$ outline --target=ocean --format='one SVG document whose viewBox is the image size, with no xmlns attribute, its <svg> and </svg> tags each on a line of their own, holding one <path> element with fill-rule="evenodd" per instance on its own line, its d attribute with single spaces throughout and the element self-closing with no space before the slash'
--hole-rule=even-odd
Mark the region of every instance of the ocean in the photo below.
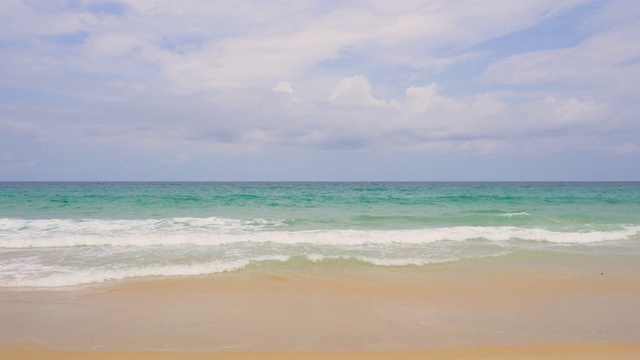
<svg viewBox="0 0 640 360">
<path fill-rule="evenodd" d="M 302 271 L 309 266 L 401 269 L 405 267 L 430 269 L 445 264 L 465 262 L 474 267 L 474 260 L 490 258 L 514 268 L 526 263 L 541 271 L 594 272 L 640 275 L 640 182 L 292 182 L 0 182 L 0 287 L 38 287 L 55 288 L 147 277 L 179 277 L 241 271 L 248 268 L 267 271 L 275 267 Z"/>
</svg>

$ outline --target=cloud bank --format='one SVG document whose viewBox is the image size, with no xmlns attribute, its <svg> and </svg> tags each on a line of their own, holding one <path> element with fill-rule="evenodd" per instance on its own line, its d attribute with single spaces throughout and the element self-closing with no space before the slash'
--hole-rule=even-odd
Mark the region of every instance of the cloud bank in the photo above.
<svg viewBox="0 0 640 360">
<path fill-rule="evenodd" d="M 477 173 L 445 171 L 417 174 L 412 169 L 423 160 L 434 164 L 456 162 L 454 169 L 472 168 L 475 163 L 488 161 L 506 171 L 522 159 L 561 159 L 572 164 L 575 157 L 593 157 L 600 167 L 637 165 L 640 134 L 638 95 L 640 85 L 639 5 L 633 1 L 471 1 L 339 2 L 314 1 L 278 2 L 250 1 L 235 4 L 219 1 L 59 1 L 35 2 L 11 0 L 0 3 L 0 92 L 0 178 L 88 178 L 119 174 L 128 179 L 157 178 L 180 171 L 189 178 L 220 179 L 216 170 L 225 169 L 224 178 L 314 178 L 313 163 L 331 163 L 337 156 L 345 162 L 332 176 L 347 170 L 345 178 L 440 179 L 449 177 L 473 180 Z M 406 159 L 406 164 L 389 170 L 375 165 L 378 159 Z M 617 170 L 617 178 L 638 178 L 638 170 Z M 552 178 L 565 178 L 566 173 L 539 165 Z M 272 159 L 275 173 L 263 170 L 266 156 Z M 366 162 L 372 170 L 360 170 L 351 162 Z M 579 178 L 590 178 L 591 174 L 575 167 Z M 491 178 L 488 169 L 478 177 Z"/>
</svg>

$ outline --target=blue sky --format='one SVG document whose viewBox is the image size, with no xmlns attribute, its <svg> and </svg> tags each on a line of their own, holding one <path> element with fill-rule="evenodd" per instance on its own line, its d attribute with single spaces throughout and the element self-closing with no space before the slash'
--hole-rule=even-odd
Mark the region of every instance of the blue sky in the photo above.
<svg viewBox="0 0 640 360">
<path fill-rule="evenodd" d="M 25 1 L 7 0 L 0 2 L 0 146 L 0 180 L 507 180 L 640 180 L 640 2 L 636 1 L 277 1 Z"/>
</svg>

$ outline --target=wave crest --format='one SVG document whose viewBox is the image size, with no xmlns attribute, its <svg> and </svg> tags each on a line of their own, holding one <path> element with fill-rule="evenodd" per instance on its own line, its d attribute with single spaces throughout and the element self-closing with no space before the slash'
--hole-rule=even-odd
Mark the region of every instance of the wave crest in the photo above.
<svg viewBox="0 0 640 360">
<path fill-rule="evenodd" d="M 479 239 L 500 242 L 511 240 L 518 240 L 574 244 L 585 244 L 628 239 L 638 234 L 640 226 L 617 225 L 608 230 L 554 231 L 542 228 L 531 228 L 507 226 L 467 226 L 443 227 L 403 230 L 350 230 L 340 229 L 288 231 L 281 225 L 285 222 L 259 219 L 244 220 L 217 218 L 173 218 L 169 219 L 121 220 L 40 220 L 0 219 L 0 248 L 32 248 L 86 246 L 143 246 L 188 245 L 213 246 L 238 243 L 309 244 L 322 245 L 403 244 L 424 244 L 442 241 L 463 241 Z"/>
</svg>

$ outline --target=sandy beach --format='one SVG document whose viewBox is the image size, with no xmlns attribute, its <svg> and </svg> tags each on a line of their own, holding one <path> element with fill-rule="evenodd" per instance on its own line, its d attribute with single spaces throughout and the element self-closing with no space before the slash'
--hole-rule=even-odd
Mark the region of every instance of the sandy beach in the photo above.
<svg viewBox="0 0 640 360">
<path fill-rule="evenodd" d="M 266 272 L 258 267 L 236 272 L 199 277 L 135 280 L 64 289 L 0 290 L 0 318 L 9 320 L 0 324 L 1 355 L 6 359 L 65 358 L 187 358 L 337 358 L 421 358 L 427 355 L 437 358 L 637 358 L 640 354 L 640 277 L 623 275 L 559 273 L 492 267 L 490 258 L 485 263 L 436 265 L 429 267 L 383 269 L 364 265 L 355 268 L 309 267 L 305 269 L 273 268 Z"/>
<path fill-rule="evenodd" d="M 589 343 L 574 344 L 523 346 L 483 347 L 476 348 L 391 352 L 346 352 L 338 353 L 316 352 L 226 352 L 222 353 L 154 352 L 93 352 L 46 350 L 12 350 L 0 349 L 0 355 L 5 359 L 39 359 L 66 360 L 85 359 L 92 360 L 129 359 L 144 360 L 148 359 L 171 360 L 207 360 L 228 359 L 232 360 L 243 359 L 268 360 L 277 359 L 318 359 L 341 360 L 376 359 L 495 359 L 623 359 L 637 359 L 640 351 L 640 344 L 614 343 L 597 344 Z"/>
</svg>

